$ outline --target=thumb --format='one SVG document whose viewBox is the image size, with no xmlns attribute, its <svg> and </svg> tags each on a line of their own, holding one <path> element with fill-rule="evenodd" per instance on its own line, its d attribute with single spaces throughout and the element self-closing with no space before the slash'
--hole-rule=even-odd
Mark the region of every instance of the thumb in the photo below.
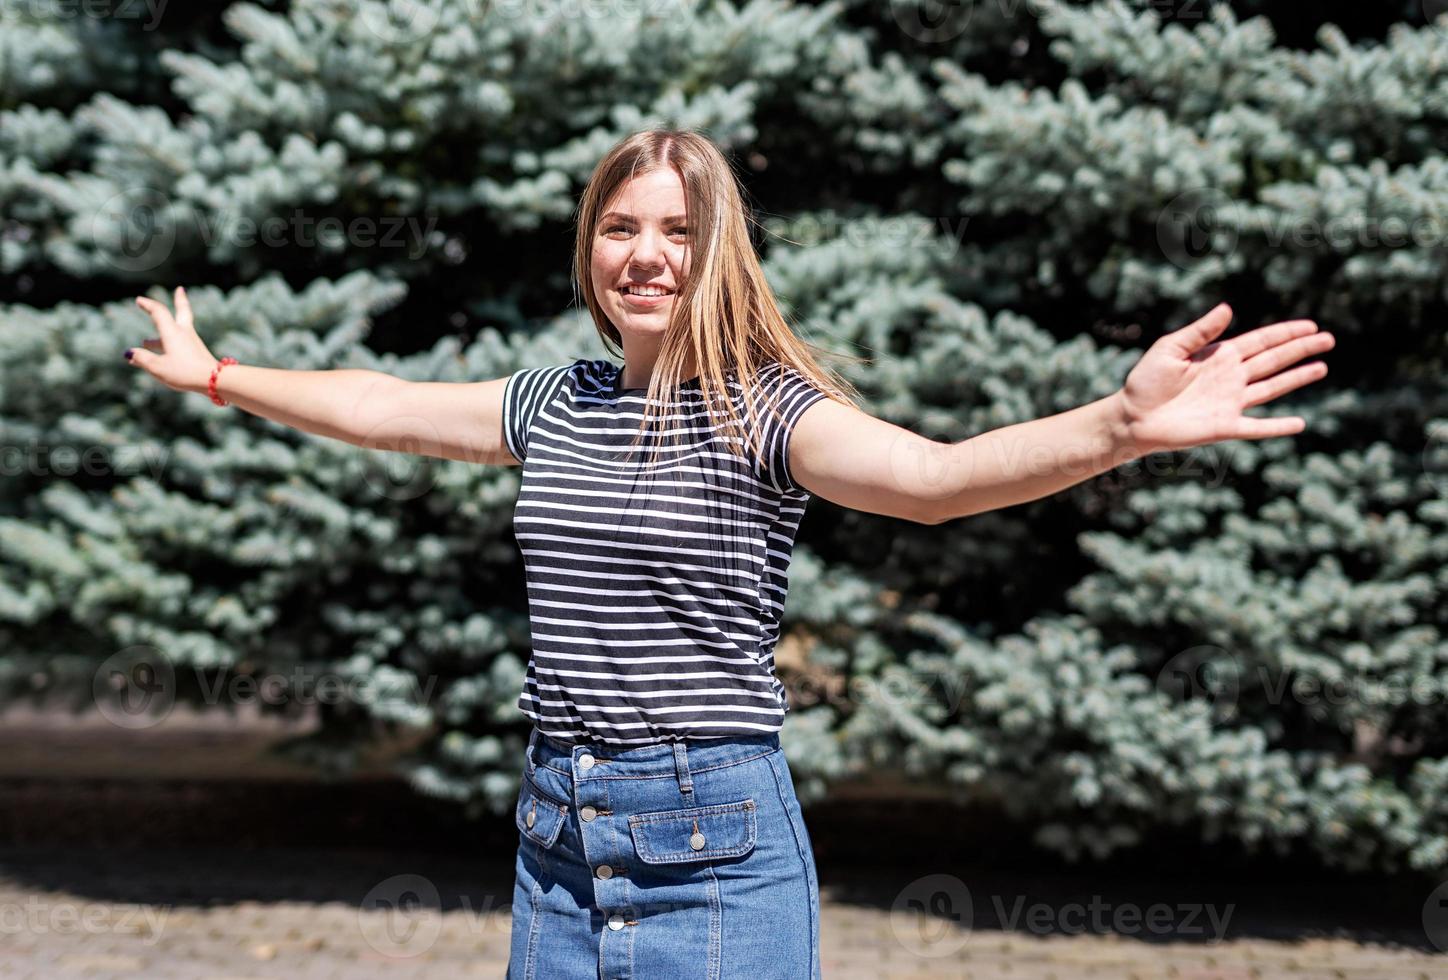
<svg viewBox="0 0 1448 980">
<path fill-rule="evenodd" d="M 131 364 L 150 370 L 155 366 L 155 362 L 158 357 L 156 353 L 141 347 L 133 347 L 126 350 L 125 355 Z"/>
<path fill-rule="evenodd" d="M 1233 317 L 1233 313 L 1229 305 L 1224 301 L 1193 323 L 1168 335 L 1179 352 L 1188 356 L 1194 354 L 1213 341 L 1230 323 Z"/>
</svg>

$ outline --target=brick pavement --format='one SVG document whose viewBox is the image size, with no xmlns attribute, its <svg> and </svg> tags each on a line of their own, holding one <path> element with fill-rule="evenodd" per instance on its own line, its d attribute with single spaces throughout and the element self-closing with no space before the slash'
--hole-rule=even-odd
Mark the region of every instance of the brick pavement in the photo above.
<svg viewBox="0 0 1448 980">
<path fill-rule="evenodd" d="M 133 977 L 213 980 L 501 977 L 507 963 L 512 855 L 468 857 L 371 849 L 27 846 L 0 847 L 0 977 Z M 829 980 L 1164 978 L 1215 980 L 1280 977 L 1296 980 L 1374 980 L 1448 977 L 1448 962 L 1428 938 L 1422 916 L 1429 890 L 1405 885 L 1399 901 L 1342 894 L 1337 904 L 1318 905 L 1290 884 L 1201 887 L 1176 879 L 1107 881 L 1088 872 L 1047 875 L 919 867 L 835 869 L 822 865 L 822 946 Z M 1117 925 L 1103 934 L 1089 934 L 1094 901 L 1098 920 Z M 1203 907 L 1230 916 L 1225 928 L 1213 927 Z"/>
</svg>

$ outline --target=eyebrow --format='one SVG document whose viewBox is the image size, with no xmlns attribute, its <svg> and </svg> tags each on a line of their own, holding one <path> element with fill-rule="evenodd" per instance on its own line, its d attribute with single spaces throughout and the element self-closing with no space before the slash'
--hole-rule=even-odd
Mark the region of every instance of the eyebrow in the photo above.
<svg viewBox="0 0 1448 980">
<path fill-rule="evenodd" d="M 600 222 L 611 220 L 621 220 L 629 222 L 636 221 L 632 215 L 614 211 L 610 211 L 600 218 Z M 682 214 L 667 216 L 661 220 L 666 224 L 687 221 L 687 216 Z"/>
</svg>

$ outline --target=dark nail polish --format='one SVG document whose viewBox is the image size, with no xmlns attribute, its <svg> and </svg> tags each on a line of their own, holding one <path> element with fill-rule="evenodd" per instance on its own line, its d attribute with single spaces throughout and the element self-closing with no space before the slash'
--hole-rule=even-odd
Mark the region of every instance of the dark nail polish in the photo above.
<svg viewBox="0 0 1448 980">
<path fill-rule="evenodd" d="M 124 356 L 128 361 L 133 359 L 133 349 L 126 349 Z"/>
</svg>

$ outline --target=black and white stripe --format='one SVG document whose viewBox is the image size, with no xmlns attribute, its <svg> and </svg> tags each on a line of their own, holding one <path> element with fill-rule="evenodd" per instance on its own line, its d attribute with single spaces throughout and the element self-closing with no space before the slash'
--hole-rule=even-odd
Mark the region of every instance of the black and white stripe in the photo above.
<svg viewBox="0 0 1448 980">
<path fill-rule="evenodd" d="M 533 648 L 518 706 L 544 733 L 564 741 L 590 740 L 623 745 L 779 731 L 788 707 L 785 689 L 774 674 L 774 652 L 786 595 L 791 549 L 810 494 L 792 480 L 787 458 L 790 432 L 804 409 L 827 396 L 795 370 L 773 362 L 760 374 L 759 403 L 778 410 L 782 418 L 764 417 L 762 452 L 735 456 L 724 443 L 728 435 L 710 423 L 698 379 L 687 381 L 669 397 L 665 431 L 649 433 L 631 448 L 643 415 L 645 390 L 620 390 L 621 370 L 609 361 L 579 359 L 572 364 L 523 370 L 511 376 L 505 388 L 503 425 L 508 449 L 524 465 L 513 525 L 525 563 Z M 743 415 L 742 386 L 730 376 L 730 394 Z M 654 471 L 643 466 L 656 441 L 661 450 Z M 685 433 L 676 444 L 675 425 Z"/>
</svg>

